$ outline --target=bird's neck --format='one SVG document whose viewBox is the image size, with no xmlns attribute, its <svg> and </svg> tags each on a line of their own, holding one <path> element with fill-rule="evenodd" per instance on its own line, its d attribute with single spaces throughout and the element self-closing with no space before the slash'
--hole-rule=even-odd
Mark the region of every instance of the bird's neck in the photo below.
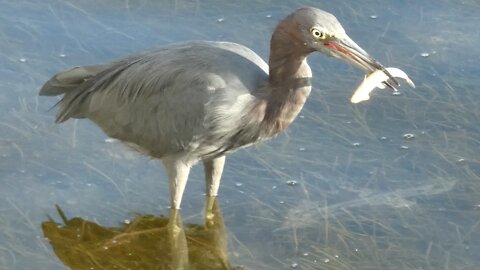
<svg viewBox="0 0 480 270">
<path fill-rule="evenodd" d="M 306 61 L 307 55 L 312 52 L 306 45 L 295 39 L 292 39 L 292 35 L 287 33 L 292 29 L 283 29 L 285 28 L 281 22 L 274 32 L 271 39 L 269 66 L 269 84 L 274 85 L 282 84 L 288 81 L 300 78 L 311 77 L 311 71 Z"/>
<path fill-rule="evenodd" d="M 269 137 L 273 136 L 282 131 L 292 123 L 302 108 L 311 90 L 311 79 L 312 75 L 311 70 L 306 61 L 306 57 L 308 53 L 298 48 L 298 46 L 303 46 L 303 44 L 292 44 L 292 41 L 286 39 L 282 36 L 277 36 L 274 34 L 272 38 L 271 53 L 269 61 L 269 81 L 265 98 L 258 104 L 256 109 L 261 111 L 263 117 L 262 128 L 265 132 L 264 136 Z"/>
</svg>

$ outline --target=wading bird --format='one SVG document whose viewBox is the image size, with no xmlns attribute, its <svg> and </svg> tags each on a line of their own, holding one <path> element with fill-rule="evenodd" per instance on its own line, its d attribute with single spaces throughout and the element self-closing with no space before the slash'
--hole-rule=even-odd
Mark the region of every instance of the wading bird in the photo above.
<svg viewBox="0 0 480 270">
<path fill-rule="evenodd" d="M 388 71 L 348 37 L 342 26 L 332 14 L 315 8 L 301 8 L 290 14 L 279 23 L 272 34 L 269 60 L 268 64 L 250 49 L 242 45 L 228 42 L 194 41 L 166 46 L 135 54 L 109 63 L 73 68 L 59 73 L 51 78 L 41 89 L 40 95 L 51 96 L 62 95 L 56 122 L 60 123 L 72 118 L 88 118 L 97 124 L 108 136 L 115 138 L 145 154 L 162 161 L 168 176 L 172 209 L 179 209 L 191 166 L 202 160 L 205 171 L 207 197 L 217 196 L 226 155 L 236 150 L 273 137 L 289 126 L 299 113 L 310 93 L 312 72 L 306 60 L 307 55 L 315 51 L 341 59 L 360 68 L 368 74 L 381 69 L 391 79 L 384 83 L 393 88 L 392 84 L 397 84 Z"/>
</svg>

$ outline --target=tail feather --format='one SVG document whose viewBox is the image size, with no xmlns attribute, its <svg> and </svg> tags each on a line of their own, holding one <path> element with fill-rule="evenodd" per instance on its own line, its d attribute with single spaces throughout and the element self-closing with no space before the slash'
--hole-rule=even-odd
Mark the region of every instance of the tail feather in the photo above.
<svg viewBox="0 0 480 270">
<path fill-rule="evenodd" d="M 78 67 L 74 67 L 63 71 L 55 75 L 43 85 L 39 93 L 40 96 L 56 96 L 65 94 L 64 96 L 54 107 L 59 106 L 60 108 L 57 114 L 56 122 L 58 123 L 66 121 L 69 117 L 84 118 L 80 109 L 81 105 L 79 101 L 72 105 L 74 99 L 79 96 L 83 96 L 82 101 L 88 94 L 87 89 L 92 85 L 92 81 L 94 77 L 111 67 L 111 64 L 101 64 L 103 65 L 98 65 Z"/>
<path fill-rule="evenodd" d="M 75 67 L 63 71 L 55 75 L 48 81 L 43 85 L 38 95 L 45 96 L 55 96 L 63 94 L 68 92 L 76 88 L 84 82 L 91 78 L 102 71 L 109 67 L 111 65 L 95 65 L 93 66 Z"/>
<path fill-rule="evenodd" d="M 97 65 L 90 66 L 76 67 L 63 71 L 55 75 L 48 81 L 44 84 L 40 91 L 39 95 L 44 96 L 49 96 L 64 95 L 60 101 L 55 105 L 59 105 L 59 110 L 57 114 L 56 122 L 60 123 L 72 118 L 85 118 L 88 114 L 89 100 L 94 93 L 103 89 L 109 83 L 113 80 L 123 71 L 130 66 L 142 60 L 142 56 L 137 58 Z"/>
</svg>

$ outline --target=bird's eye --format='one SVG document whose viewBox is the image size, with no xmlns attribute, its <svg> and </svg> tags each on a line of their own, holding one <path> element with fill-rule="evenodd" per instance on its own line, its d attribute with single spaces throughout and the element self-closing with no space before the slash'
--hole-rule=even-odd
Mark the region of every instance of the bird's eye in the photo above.
<svg viewBox="0 0 480 270">
<path fill-rule="evenodd" d="M 326 37 L 326 36 L 325 32 L 323 32 L 318 29 L 314 27 L 313 26 L 310 30 L 311 34 L 317 39 L 325 39 Z"/>
</svg>

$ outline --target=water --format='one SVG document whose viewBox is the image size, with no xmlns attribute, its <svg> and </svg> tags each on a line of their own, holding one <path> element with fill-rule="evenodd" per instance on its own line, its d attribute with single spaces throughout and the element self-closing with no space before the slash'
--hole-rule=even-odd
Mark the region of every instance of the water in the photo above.
<svg viewBox="0 0 480 270">
<path fill-rule="evenodd" d="M 478 75 L 480 71 L 480 6 L 478 1 L 259 1 L 226 2 L 220 1 L 22 1 L 0 1 L 0 167 L 0 269 L 63 269 L 83 261 L 85 254 L 99 255 L 108 270 L 136 260 L 147 269 L 155 269 L 149 262 L 168 261 L 173 265 L 195 262 L 196 258 L 208 258 L 210 269 L 221 269 L 228 265 L 253 269 L 477 269 L 480 264 L 480 144 Z M 349 103 L 350 95 L 363 78 L 363 73 L 337 60 L 314 54 L 309 59 L 314 75 L 314 89 L 301 115 L 287 131 L 272 141 L 235 153 L 228 158 L 218 201 L 221 212 L 212 224 L 203 224 L 204 192 L 203 173 L 198 166 L 192 172 L 183 203 L 181 215 L 185 228 L 173 242 L 164 227 L 169 212 L 167 186 L 164 173 L 158 162 L 138 155 L 106 137 L 89 121 L 69 121 L 61 125 L 53 124 L 54 112 L 49 110 L 58 100 L 36 96 L 40 87 L 52 74 L 66 67 L 102 62 L 157 45 L 187 40 L 227 40 L 245 44 L 266 58 L 271 30 L 277 21 L 296 8 L 303 5 L 320 7 L 335 14 L 356 42 L 387 66 L 395 66 L 405 70 L 417 85 L 417 89 L 401 88 L 401 95 L 393 96 L 386 90 L 375 91 L 369 102 L 356 105 Z M 158 257 L 173 245 L 175 257 Z M 193 243 L 208 243 L 210 252 L 198 247 Z M 58 215 L 55 204 L 63 210 L 65 221 Z M 88 235 L 91 242 L 77 242 Z M 109 264 L 108 259 L 116 261 L 119 265 Z"/>
</svg>

